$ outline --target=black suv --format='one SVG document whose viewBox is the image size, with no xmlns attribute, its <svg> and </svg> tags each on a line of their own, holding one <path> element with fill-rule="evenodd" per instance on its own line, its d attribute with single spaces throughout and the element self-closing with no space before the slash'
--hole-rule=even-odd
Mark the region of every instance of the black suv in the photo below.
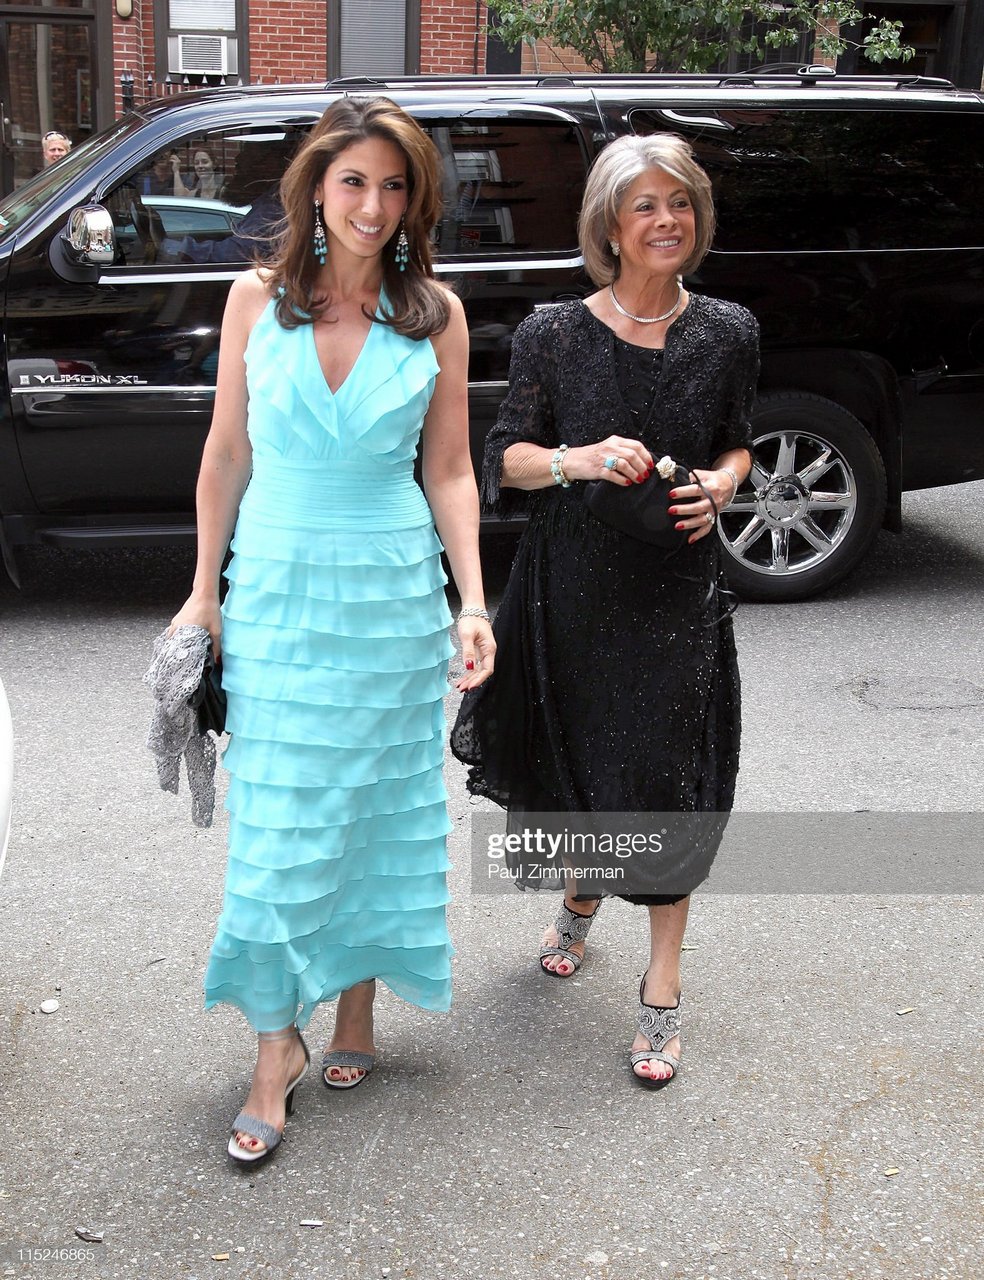
<svg viewBox="0 0 984 1280">
<path fill-rule="evenodd" d="M 597 150 L 616 135 L 666 130 L 688 137 L 713 181 L 720 221 L 714 249 L 689 283 L 697 291 L 742 302 L 762 322 L 763 366 L 754 422 L 756 467 L 719 524 L 733 583 L 748 597 L 788 599 L 814 594 L 850 571 L 882 526 L 898 527 L 901 490 L 984 478 L 984 98 L 937 80 L 841 77 L 817 67 L 777 75 L 418 79 L 218 90 L 176 96 L 129 114 L 0 204 L 5 382 L 0 398 L 0 548 L 11 571 L 18 543 L 157 542 L 193 537 L 194 481 L 213 400 L 220 319 L 228 286 L 252 252 L 261 215 L 276 212 L 276 180 L 306 129 L 342 93 L 385 93 L 415 114 L 445 159 L 445 211 L 435 236 L 438 269 L 464 299 L 471 331 L 471 411 L 475 461 L 506 384 L 512 332 L 530 310 L 589 294 L 574 233 L 585 174 Z M 197 155 L 204 150 L 223 183 L 215 199 L 191 194 Z"/>
</svg>

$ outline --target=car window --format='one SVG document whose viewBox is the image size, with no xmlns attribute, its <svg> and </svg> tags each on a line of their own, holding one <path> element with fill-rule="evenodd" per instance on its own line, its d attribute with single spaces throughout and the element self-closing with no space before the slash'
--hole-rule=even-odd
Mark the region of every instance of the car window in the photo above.
<svg viewBox="0 0 984 1280">
<path fill-rule="evenodd" d="M 536 254 L 577 253 L 576 221 L 585 179 L 585 161 L 575 129 L 563 123 L 502 119 L 464 120 L 424 123 L 442 156 L 444 168 L 443 214 L 435 233 L 435 249 L 440 258 L 489 258 Z"/>
<path fill-rule="evenodd" d="M 187 135 L 146 157 L 102 198 L 117 228 L 118 265 L 137 266 L 166 263 L 246 263 L 269 253 L 283 212 L 279 197 L 279 179 L 307 130 L 292 125 L 271 124 L 238 126 Z"/>
<path fill-rule="evenodd" d="M 629 121 L 637 134 L 662 130 L 686 134 L 713 182 L 718 219 L 715 248 L 725 251 L 794 251 L 979 247 L 984 239 L 984 157 L 983 118 L 969 113 L 853 110 L 722 110 L 715 114 L 730 130 L 679 127 L 652 110 L 631 112 Z"/>
<path fill-rule="evenodd" d="M 157 198 L 149 197 L 143 202 L 159 211 L 165 232 L 169 235 L 226 235 L 234 229 L 248 211 L 248 207 L 239 208 L 216 202 L 186 198 Z"/>
</svg>

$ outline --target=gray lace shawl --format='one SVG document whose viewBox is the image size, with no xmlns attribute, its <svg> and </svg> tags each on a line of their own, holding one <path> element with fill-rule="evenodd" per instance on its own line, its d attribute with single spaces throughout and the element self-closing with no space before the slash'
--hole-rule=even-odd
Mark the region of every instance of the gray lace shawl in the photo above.
<svg viewBox="0 0 984 1280">
<path fill-rule="evenodd" d="M 165 631 L 154 642 L 152 663 L 142 679 L 152 690 L 155 702 L 146 745 L 154 755 L 160 786 L 165 791 L 178 794 L 181 761 L 184 757 L 192 803 L 192 822 L 197 827 L 211 827 L 214 811 L 216 750 L 211 734 L 199 730 L 195 713 L 188 701 L 199 684 L 210 639 L 208 632 L 200 626 L 184 625 L 170 635 Z"/>
</svg>

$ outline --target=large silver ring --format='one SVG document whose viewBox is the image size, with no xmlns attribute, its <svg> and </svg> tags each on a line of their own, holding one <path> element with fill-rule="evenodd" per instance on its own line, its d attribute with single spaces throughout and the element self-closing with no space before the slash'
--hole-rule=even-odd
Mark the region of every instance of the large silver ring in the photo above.
<svg viewBox="0 0 984 1280">
<path fill-rule="evenodd" d="M 617 469 L 620 459 L 615 455 L 609 455 L 604 462 L 604 467 L 610 471 Z"/>
<path fill-rule="evenodd" d="M 714 520 L 714 516 L 712 512 L 709 511 L 705 513 L 705 522 L 709 524 L 713 524 Z"/>
</svg>

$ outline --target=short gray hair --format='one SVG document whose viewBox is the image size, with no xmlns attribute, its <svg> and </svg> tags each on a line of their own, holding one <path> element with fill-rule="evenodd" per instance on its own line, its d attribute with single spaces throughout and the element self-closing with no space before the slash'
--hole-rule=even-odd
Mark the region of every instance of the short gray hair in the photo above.
<svg viewBox="0 0 984 1280">
<path fill-rule="evenodd" d="M 625 194 L 638 177 L 651 169 L 660 169 L 683 184 L 694 207 L 696 236 L 695 251 L 683 268 L 684 274 L 692 272 L 705 257 L 712 243 L 716 224 L 711 184 L 706 173 L 695 160 L 691 146 L 677 134 L 659 133 L 646 136 L 624 136 L 608 144 L 597 157 L 588 175 L 578 226 L 579 241 L 587 272 L 598 286 L 611 284 L 619 276 L 619 260 L 612 252 L 609 241 Z"/>
</svg>

